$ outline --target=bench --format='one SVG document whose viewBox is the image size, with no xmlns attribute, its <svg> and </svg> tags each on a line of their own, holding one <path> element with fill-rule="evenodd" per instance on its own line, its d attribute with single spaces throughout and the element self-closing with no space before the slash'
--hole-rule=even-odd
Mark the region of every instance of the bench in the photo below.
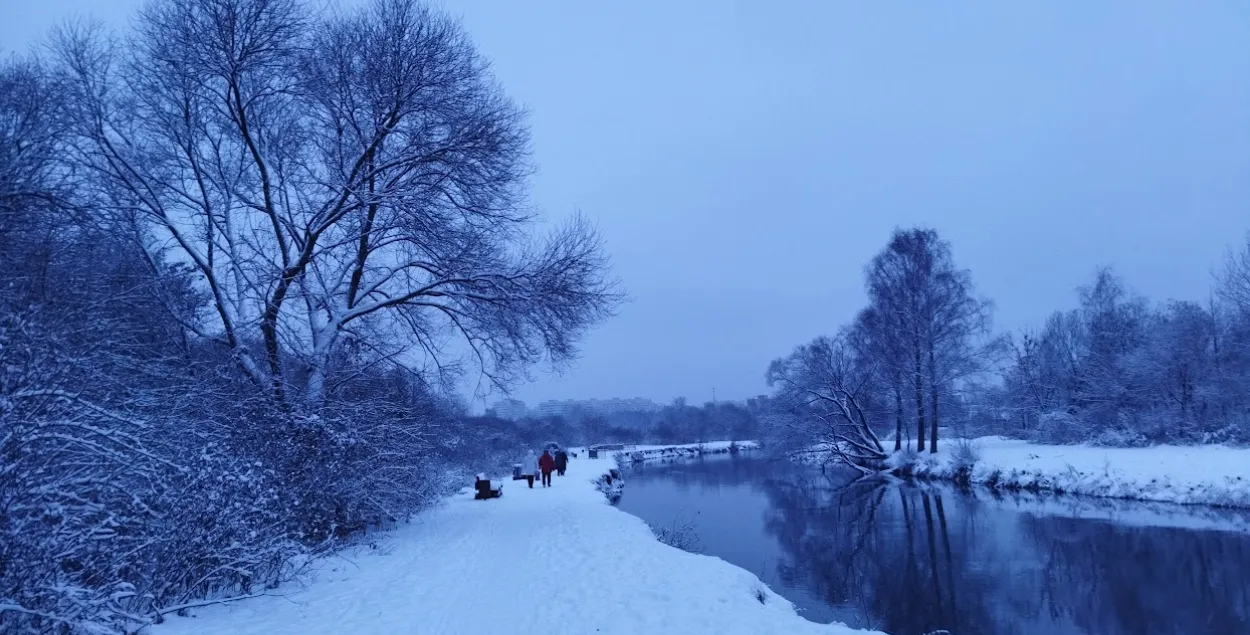
<svg viewBox="0 0 1250 635">
<path fill-rule="evenodd" d="M 502 496 L 502 483 L 494 483 L 482 474 L 478 474 L 475 479 L 475 491 L 474 500 L 485 500 Z"/>
</svg>

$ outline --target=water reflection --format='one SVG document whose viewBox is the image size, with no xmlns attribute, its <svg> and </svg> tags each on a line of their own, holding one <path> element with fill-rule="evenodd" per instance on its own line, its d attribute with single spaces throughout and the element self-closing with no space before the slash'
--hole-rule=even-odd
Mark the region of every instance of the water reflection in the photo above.
<svg viewBox="0 0 1250 635">
<path fill-rule="evenodd" d="M 703 461 L 631 470 L 623 508 L 653 522 L 671 522 L 674 509 L 700 515 L 695 525 L 706 551 L 756 572 L 816 621 L 837 620 L 898 635 L 917 635 L 944 628 L 957 635 L 1250 634 L 1250 538 L 1245 515 L 1164 506 L 1030 496 L 1003 496 L 875 481 L 854 481 L 845 474 L 826 474 L 751 458 Z"/>
</svg>

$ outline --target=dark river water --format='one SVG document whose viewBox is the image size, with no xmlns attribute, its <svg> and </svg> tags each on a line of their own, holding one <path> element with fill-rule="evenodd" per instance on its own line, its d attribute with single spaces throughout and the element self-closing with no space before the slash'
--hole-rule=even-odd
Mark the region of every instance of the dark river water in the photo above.
<svg viewBox="0 0 1250 635">
<path fill-rule="evenodd" d="M 690 526 L 701 553 L 717 556 L 755 573 L 814 622 L 839 621 L 896 635 L 919 635 L 944 628 L 954 635 L 1250 635 L 1250 515 L 1208 509 L 1068 497 L 993 494 L 979 489 L 967 492 L 944 486 L 854 482 L 853 477 L 756 458 L 711 458 L 628 468 L 620 508 L 660 527 Z"/>
</svg>

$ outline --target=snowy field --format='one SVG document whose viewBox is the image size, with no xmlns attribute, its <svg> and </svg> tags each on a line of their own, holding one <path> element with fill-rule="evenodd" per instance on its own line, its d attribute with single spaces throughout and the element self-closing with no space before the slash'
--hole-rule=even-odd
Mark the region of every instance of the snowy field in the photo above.
<svg viewBox="0 0 1250 635">
<path fill-rule="evenodd" d="M 195 609 L 193 617 L 176 617 L 143 631 L 151 635 L 354 635 L 411 633 L 435 635 L 549 635 L 554 632 L 635 635 L 642 633 L 703 633 L 728 635 L 793 634 L 845 635 L 866 632 L 809 622 L 796 614 L 790 602 L 769 590 L 756 576 L 715 557 L 687 553 L 657 542 L 644 522 L 607 504 L 591 481 L 616 465 L 612 458 L 589 459 L 571 459 L 566 477 L 553 477 L 554 487 L 528 489 L 522 481 L 505 481 L 503 498 L 476 502 L 470 493 L 459 494 L 398 530 L 376 535 L 377 548 L 360 547 L 355 553 L 322 560 L 305 580 L 276 589 L 275 595 Z"/>
<path fill-rule="evenodd" d="M 981 437 L 971 442 L 979 458 L 971 470 L 971 482 L 997 487 L 1037 489 L 1085 495 L 1172 503 L 1250 508 L 1250 449 L 1219 446 L 1158 446 L 1146 448 L 1110 448 L 1081 445 L 1068 446 L 1042 445 L 999 437 Z M 958 455 L 955 442 L 947 441 L 944 450 L 937 455 L 921 454 L 912 468 L 919 477 L 954 478 L 959 467 L 952 458 Z"/>
</svg>

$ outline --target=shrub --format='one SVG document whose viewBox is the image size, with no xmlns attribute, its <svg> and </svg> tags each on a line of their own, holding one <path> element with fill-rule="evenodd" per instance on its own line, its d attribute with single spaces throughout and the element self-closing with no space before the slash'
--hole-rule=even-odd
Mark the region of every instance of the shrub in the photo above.
<svg viewBox="0 0 1250 635">
<path fill-rule="evenodd" d="M 682 521 L 679 515 L 669 527 L 659 526 L 653 523 L 649 523 L 655 537 L 663 544 L 692 553 L 701 553 L 702 547 L 692 520 Z"/>
<path fill-rule="evenodd" d="M 1044 413 L 1040 416 L 1037 428 L 1029 435 L 1032 442 L 1063 444 L 1078 443 L 1083 437 L 1085 430 L 1078 418 L 1070 413 L 1060 410 L 1053 410 Z"/>
<path fill-rule="evenodd" d="M 981 454 L 979 446 L 974 441 L 967 439 L 959 439 L 955 443 L 951 453 L 951 464 L 957 469 L 966 469 L 970 471 L 981 459 Z"/>
</svg>

